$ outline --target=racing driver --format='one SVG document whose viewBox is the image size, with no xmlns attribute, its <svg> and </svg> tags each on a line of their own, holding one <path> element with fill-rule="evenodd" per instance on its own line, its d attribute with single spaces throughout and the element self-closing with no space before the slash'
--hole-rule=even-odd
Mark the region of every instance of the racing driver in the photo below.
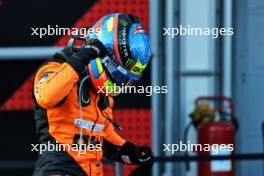
<svg viewBox="0 0 264 176">
<path fill-rule="evenodd" d="M 46 150 L 38 155 L 38 159 L 36 163 L 34 174 L 36 176 L 103 176 L 101 160 L 103 156 L 127 164 L 135 164 L 139 165 L 149 163 L 153 163 L 153 155 L 150 148 L 146 146 L 137 146 L 119 136 L 116 130 L 121 130 L 121 128 L 112 116 L 113 100 L 112 96 L 116 96 L 115 90 L 121 86 L 128 86 L 135 85 L 140 79 L 144 70 L 148 64 L 151 52 L 149 38 L 136 16 L 129 14 L 120 14 L 116 13 L 105 16 L 97 21 L 91 28 L 100 28 L 90 35 L 82 36 L 75 36 L 70 39 L 68 45 L 61 51 L 55 54 L 53 59 L 43 64 L 38 70 L 34 78 L 34 94 L 35 106 L 34 106 L 36 126 L 39 143 L 44 145 L 53 144 L 61 147 L 56 147 L 56 150 Z M 77 39 L 82 40 L 84 44 L 78 47 L 74 47 L 74 43 Z"/>
</svg>

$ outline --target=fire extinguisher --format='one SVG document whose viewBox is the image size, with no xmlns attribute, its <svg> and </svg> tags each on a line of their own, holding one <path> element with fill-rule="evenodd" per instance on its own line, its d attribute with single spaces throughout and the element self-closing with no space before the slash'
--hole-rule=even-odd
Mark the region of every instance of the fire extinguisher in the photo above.
<svg viewBox="0 0 264 176">
<path fill-rule="evenodd" d="M 235 145 L 235 133 L 238 128 L 238 124 L 237 119 L 234 114 L 234 106 L 233 101 L 229 98 L 221 96 L 207 96 L 203 97 L 200 97 L 195 100 L 196 109 L 190 114 L 191 120 L 190 124 L 185 128 L 184 139 L 187 143 L 187 135 L 189 130 L 192 125 L 197 129 L 197 136 L 198 144 L 202 146 L 210 146 L 210 150 L 197 151 L 198 156 L 231 155 L 234 153 Z M 228 160 L 214 160 L 210 161 L 198 161 L 198 176 L 235 176 L 235 162 Z M 191 169 L 188 162 L 186 162 L 187 170 Z M 218 113 L 220 119 L 216 119 Z M 188 157 L 188 151 L 184 154 Z M 211 107 L 214 106 L 215 108 Z"/>
</svg>

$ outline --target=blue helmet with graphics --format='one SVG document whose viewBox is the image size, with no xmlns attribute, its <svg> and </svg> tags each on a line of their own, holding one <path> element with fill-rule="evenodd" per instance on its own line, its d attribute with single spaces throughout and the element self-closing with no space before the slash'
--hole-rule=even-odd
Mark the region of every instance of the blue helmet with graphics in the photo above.
<svg viewBox="0 0 264 176">
<path fill-rule="evenodd" d="M 95 32 L 90 35 L 89 34 L 89 38 L 94 38 L 99 40 L 103 43 L 106 48 L 107 52 L 107 58 L 98 58 L 90 62 L 89 66 L 89 70 L 92 80 L 92 81 L 95 86 L 108 86 L 116 82 L 119 85 L 134 85 L 141 77 L 144 70 L 148 64 L 150 59 L 151 52 L 150 41 L 148 36 L 143 27 L 140 23 L 139 19 L 135 16 L 130 14 L 125 14 L 115 13 L 103 17 L 96 22 L 92 27 Z"/>
</svg>

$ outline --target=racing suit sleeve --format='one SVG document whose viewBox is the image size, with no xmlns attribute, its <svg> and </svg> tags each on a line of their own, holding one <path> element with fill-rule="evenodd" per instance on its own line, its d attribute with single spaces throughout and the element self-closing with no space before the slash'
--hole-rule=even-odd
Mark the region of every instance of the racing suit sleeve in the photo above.
<svg viewBox="0 0 264 176">
<path fill-rule="evenodd" d="M 36 74 L 34 80 L 34 95 L 37 102 L 40 106 L 47 109 L 47 108 L 51 108 L 53 107 L 61 101 L 68 95 L 70 91 L 78 81 L 79 77 L 78 73 L 68 64 L 66 63 L 61 64 L 56 62 L 48 62 L 48 63 L 40 68 Z"/>
<path fill-rule="evenodd" d="M 119 146 L 123 146 L 126 141 L 115 131 L 115 129 L 112 124 L 108 123 L 106 127 L 105 133 L 106 131 L 105 139 L 109 142 L 115 145 Z"/>
<path fill-rule="evenodd" d="M 115 128 L 112 123 L 110 123 L 110 122 L 106 124 L 105 133 L 105 140 L 106 140 L 111 143 L 118 146 L 123 146 L 126 141 L 126 140 L 123 139 L 115 130 Z M 113 109 L 114 103 L 113 98 L 109 97 L 110 104 L 110 108 L 109 108 L 103 112 L 108 115 L 107 116 L 111 118 L 113 118 L 112 107 Z"/>
</svg>

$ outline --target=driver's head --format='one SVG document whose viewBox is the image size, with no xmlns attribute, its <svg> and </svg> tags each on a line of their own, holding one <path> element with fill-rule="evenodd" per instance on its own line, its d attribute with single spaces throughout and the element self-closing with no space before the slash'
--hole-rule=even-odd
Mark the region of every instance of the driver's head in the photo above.
<svg viewBox="0 0 264 176">
<path fill-rule="evenodd" d="M 125 86 L 134 85 L 141 78 L 142 74 L 148 63 L 150 58 L 151 52 L 149 37 L 143 28 L 136 16 L 127 14 L 110 14 L 99 19 L 92 27 L 96 32 L 89 36 L 90 39 L 93 38 L 100 40 L 104 45 L 107 51 L 107 58 L 98 58 L 91 61 L 89 65 L 89 71 L 94 88 L 98 91 L 102 87 L 112 87 L 113 92 L 117 88 L 113 85 Z M 108 91 L 109 94 L 109 88 Z"/>
</svg>

